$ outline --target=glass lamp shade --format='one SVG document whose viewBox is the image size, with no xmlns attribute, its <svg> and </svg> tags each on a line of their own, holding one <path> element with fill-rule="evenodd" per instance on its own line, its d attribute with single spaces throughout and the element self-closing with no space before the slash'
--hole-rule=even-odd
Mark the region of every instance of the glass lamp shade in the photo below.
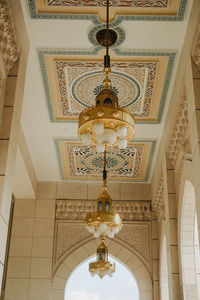
<svg viewBox="0 0 200 300">
<path fill-rule="evenodd" d="M 117 142 L 119 149 L 125 149 L 127 146 L 127 139 L 125 138 L 118 138 Z"/>
<path fill-rule="evenodd" d="M 98 135 L 102 135 L 104 131 L 104 124 L 100 122 L 95 122 L 93 127 L 94 131 L 95 134 Z"/>
<path fill-rule="evenodd" d="M 81 139 L 84 145 L 86 146 L 90 146 L 91 140 L 91 134 L 89 133 L 82 133 L 81 135 Z"/>
<path fill-rule="evenodd" d="M 121 138 L 125 138 L 127 135 L 127 127 L 125 126 L 119 126 L 117 129 L 117 133 L 120 139 Z"/>
</svg>

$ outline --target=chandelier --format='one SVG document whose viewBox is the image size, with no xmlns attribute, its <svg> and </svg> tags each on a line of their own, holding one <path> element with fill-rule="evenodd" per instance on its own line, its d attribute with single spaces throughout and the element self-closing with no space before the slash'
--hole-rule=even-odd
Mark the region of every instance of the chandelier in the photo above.
<svg viewBox="0 0 200 300">
<path fill-rule="evenodd" d="M 103 183 L 102 192 L 99 196 L 97 200 L 97 211 L 95 212 L 88 213 L 85 220 L 85 225 L 88 231 L 93 234 L 94 237 L 97 238 L 100 236 L 108 236 L 109 238 L 113 238 L 115 234 L 116 234 L 121 230 L 122 226 L 122 221 L 120 215 L 112 210 L 112 200 L 110 196 L 107 192 L 107 176 L 106 163 L 107 165 L 106 158 L 106 148 L 104 152 L 103 171 Z"/>
<path fill-rule="evenodd" d="M 112 277 L 112 276 L 115 271 L 115 263 L 109 262 L 108 259 L 108 250 L 105 244 L 104 243 L 104 237 L 102 234 L 101 238 L 101 242 L 97 249 L 97 261 L 89 263 L 89 272 L 90 272 L 92 277 L 95 277 L 93 276 L 98 275 L 101 279 L 106 275 L 110 276 L 108 277 Z"/>
<path fill-rule="evenodd" d="M 107 10 L 106 29 L 103 29 L 97 32 L 96 36 L 98 43 L 106 48 L 106 54 L 104 57 L 104 66 L 105 78 L 103 81 L 103 89 L 98 94 L 95 99 L 95 107 L 91 107 L 81 112 L 79 116 L 78 135 L 85 146 L 96 146 L 96 151 L 99 153 L 105 151 L 105 145 L 110 146 L 117 146 L 121 149 L 125 149 L 127 147 L 127 143 L 134 137 L 135 133 L 133 116 L 125 110 L 119 107 L 118 102 L 118 98 L 111 85 L 111 81 L 109 78 L 109 73 L 111 72 L 109 50 L 109 46 L 113 46 L 117 39 L 117 33 L 109 28 L 109 0 L 107 0 Z"/>
</svg>

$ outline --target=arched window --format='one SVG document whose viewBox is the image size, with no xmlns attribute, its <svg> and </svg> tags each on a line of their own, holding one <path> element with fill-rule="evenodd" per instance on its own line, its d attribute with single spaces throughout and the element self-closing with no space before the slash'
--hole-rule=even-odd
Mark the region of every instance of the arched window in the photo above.
<svg viewBox="0 0 200 300">
<path fill-rule="evenodd" d="M 162 249 L 161 258 L 161 264 L 160 277 L 161 295 L 161 300 L 169 300 L 169 293 L 168 276 L 168 272 L 167 255 L 167 246 L 166 237 L 167 236 L 163 235 Z"/>
<path fill-rule="evenodd" d="M 82 264 L 77 268 L 75 270 L 70 277 L 66 285 L 65 292 L 65 300 L 120 300 L 124 299 L 129 300 L 139 300 L 139 292 L 136 281 L 130 271 L 120 263 L 111 257 L 109 260 L 115 262 L 116 267 L 116 271 L 112 278 L 106 276 L 102 279 L 96 276 L 92 278 L 88 270 L 89 268 L 89 262 L 94 261 L 95 257 L 88 260 Z"/>
<path fill-rule="evenodd" d="M 181 219 L 181 251 L 182 273 L 183 291 L 185 300 L 194 299 L 200 299 L 199 280 L 200 261 L 199 260 L 199 249 L 198 230 L 196 214 L 195 190 L 192 184 L 188 181 L 186 181 L 184 191 L 182 210 Z"/>
</svg>

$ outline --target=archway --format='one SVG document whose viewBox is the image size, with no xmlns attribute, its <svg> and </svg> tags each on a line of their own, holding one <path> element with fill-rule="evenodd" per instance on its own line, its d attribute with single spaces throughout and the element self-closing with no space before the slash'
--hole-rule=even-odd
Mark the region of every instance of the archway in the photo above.
<svg viewBox="0 0 200 300">
<path fill-rule="evenodd" d="M 161 300 L 169 300 L 169 292 L 168 275 L 168 270 L 167 253 L 167 246 L 166 237 L 167 236 L 163 235 L 162 247 L 161 258 L 160 279 L 161 295 Z"/>
<path fill-rule="evenodd" d="M 140 299 L 151 300 L 153 299 L 152 294 L 152 280 L 148 270 L 145 265 L 142 261 L 137 254 L 118 243 L 114 240 L 107 240 L 106 243 L 108 247 L 110 255 L 114 257 L 127 267 L 133 275 L 137 283 L 139 291 Z M 53 300 L 64 300 L 64 292 L 66 283 L 74 269 L 89 258 L 95 255 L 95 250 L 97 246 L 97 241 L 93 239 L 92 241 L 88 241 L 72 253 L 67 256 L 56 271 L 52 284 L 52 288 L 51 293 Z M 110 241 L 110 246 L 108 245 Z"/>
<path fill-rule="evenodd" d="M 196 254 L 196 250 L 197 248 L 195 244 L 195 222 L 196 210 L 195 191 L 194 186 L 188 181 L 186 181 L 185 184 L 183 197 L 181 217 L 181 230 L 180 235 L 181 255 L 182 273 L 183 289 L 184 299 L 190 300 L 191 299 L 200 299 L 200 296 L 198 292 L 197 283 L 197 267 L 199 258 Z"/>
<path fill-rule="evenodd" d="M 83 263 L 76 268 L 72 273 L 66 285 L 65 292 L 65 300 L 80 300 L 78 299 L 87 300 L 119 300 L 123 299 L 130 300 L 139 300 L 139 292 L 137 284 L 132 274 L 129 270 L 113 257 L 109 257 L 109 261 L 115 262 L 116 270 L 112 278 L 105 276 L 102 281 L 97 275 L 92 278 L 88 270 L 90 262 L 96 260 L 95 256 Z"/>
</svg>

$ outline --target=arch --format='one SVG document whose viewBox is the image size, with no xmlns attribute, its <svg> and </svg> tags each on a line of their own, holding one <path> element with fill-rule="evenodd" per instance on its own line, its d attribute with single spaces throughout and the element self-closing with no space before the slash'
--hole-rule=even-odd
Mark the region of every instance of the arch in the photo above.
<svg viewBox="0 0 200 300">
<path fill-rule="evenodd" d="M 148 270 L 142 261 L 137 255 L 114 240 L 110 240 L 106 239 L 106 244 L 109 250 L 109 254 L 114 257 L 127 267 L 133 275 L 137 283 L 139 291 L 140 299 L 152 300 L 152 280 Z M 67 256 L 61 264 L 56 270 L 54 278 L 52 282 L 52 300 L 64 300 L 64 292 L 66 283 L 73 270 L 77 268 L 78 266 L 89 258 L 94 255 L 97 247 L 98 240 L 94 239 L 91 241 L 86 241 L 86 243 Z M 59 298 L 56 298 L 56 295 L 59 295 Z"/>
<path fill-rule="evenodd" d="M 168 273 L 168 269 L 167 252 L 167 244 L 166 237 L 167 236 L 163 235 L 162 248 L 161 257 L 160 274 L 160 288 L 161 300 L 169 300 L 169 292 Z"/>
<path fill-rule="evenodd" d="M 184 299 L 200 299 L 200 294 L 198 297 L 197 280 L 196 267 L 195 244 L 195 219 L 196 211 L 195 190 L 193 185 L 190 181 L 186 180 L 184 188 L 182 206 L 181 210 L 180 239 L 181 264 L 182 268 L 182 275 L 183 289 Z"/>
</svg>

